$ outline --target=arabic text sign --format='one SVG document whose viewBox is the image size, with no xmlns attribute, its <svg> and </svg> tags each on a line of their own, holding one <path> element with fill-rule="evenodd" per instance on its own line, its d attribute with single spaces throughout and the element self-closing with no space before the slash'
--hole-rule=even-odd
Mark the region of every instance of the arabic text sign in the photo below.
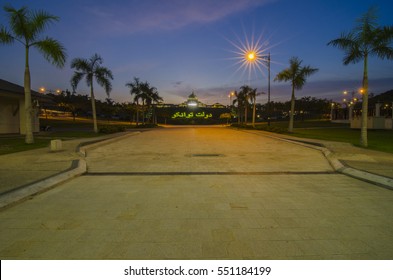
<svg viewBox="0 0 393 280">
<path fill-rule="evenodd" d="M 207 119 L 212 118 L 212 114 L 207 114 L 204 112 L 200 112 L 196 113 L 192 112 L 186 113 L 188 112 L 177 112 L 172 115 L 172 119 L 176 119 L 179 118 L 183 119 L 200 118 Z"/>
</svg>

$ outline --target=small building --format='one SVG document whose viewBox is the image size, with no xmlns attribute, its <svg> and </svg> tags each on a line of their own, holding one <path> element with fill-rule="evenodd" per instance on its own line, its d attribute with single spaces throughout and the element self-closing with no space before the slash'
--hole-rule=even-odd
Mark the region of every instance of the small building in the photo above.
<svg viewBox="0 0 393 280">
<path fill-rule="evenodd" d="M 0 134 L 17 133 L 21 134 L 25 134 L 26 129 L 25 120 L 25 109 L 24 87 L 12 83 L 4 80 L 0 79 Z M 32 90 L 32 102 L 35 112 L 33 116 L 33 132 L 39 132 L 38 101 L 40 94 L 37 92 Z"/>
<path fill-rule="evenodd" d="M 188 107 L 193 108 L 191 107 L 198 108 L 206 108 L 207 106 L 207 105 L 198 100 L 198 99 L 194 92 L 192 92 L 190 96 L 189 94 L 187 101 L 184 102 L 178 105 L 180 107 Z"/>
</svg>

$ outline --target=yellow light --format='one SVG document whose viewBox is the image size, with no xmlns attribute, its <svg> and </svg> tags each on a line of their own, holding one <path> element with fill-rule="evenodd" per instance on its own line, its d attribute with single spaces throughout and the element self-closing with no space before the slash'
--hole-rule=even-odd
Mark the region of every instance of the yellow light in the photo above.
<svg viewBox="0 0 393 280">
<path fill-rule="evenodd" d="M 256 55 L 254 51 L 251 51 L 246 54 L 247 60 L 252 61 L 256 59 Z"/>
<path fill-rule="evenodd" d="M 43 87 L 42 87 L 38 90 L 41 90 L 39 91 L 44 93 L 45 92 L 45 88 Z"/>
</svg>

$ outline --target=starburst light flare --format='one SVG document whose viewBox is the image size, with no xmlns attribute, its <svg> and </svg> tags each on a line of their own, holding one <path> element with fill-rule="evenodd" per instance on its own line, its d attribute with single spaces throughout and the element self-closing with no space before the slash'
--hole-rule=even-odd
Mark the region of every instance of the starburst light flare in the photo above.
<svg viewBox="0 0 393 280">
<path fill-rule="evenodd" d="M 268 50 L 270 49 L 268 40 L 262 41 L 262 35 L 256 40 L 253 34 L 250 39 L 245 35 L 244 41 L 237 37 L 238 43 L 228 40 L 236 49 L 232 51 L 230 51 L 236 55 L 232 59 L 237 61 L 233 64 L 238 67 L 235 74 L 242 70 L 242 77 L 247 73 L 249 82 L 251 78 L 260 79 L 261 75 L 265 76 L 264 69 L 267 69 L 268 57 Z"/>
</svg>

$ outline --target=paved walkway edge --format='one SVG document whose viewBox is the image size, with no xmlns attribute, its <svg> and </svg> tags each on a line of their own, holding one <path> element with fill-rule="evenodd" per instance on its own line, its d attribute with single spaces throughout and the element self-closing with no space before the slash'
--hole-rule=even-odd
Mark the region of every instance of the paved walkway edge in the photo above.
<svg viewBox="0 0 393 280">
<path fill-rule="evenodd" d="M 333 154 L 330 150 L 325 147 L 320 146 L 321 144 L 317 143 L 313 144 L 309 144 L 302 142 L 302 139 L 297 140 L 293 140 L 275 135 L 273 133 L 263 132 L 264 135 L 268 137 L 280 140 L 303 146 L 321 151 L 332 167 L 335 171 L 357 179 L 365 181 L 390 190 L 393 190 L 393 179 L 361 170 L 346 166 L 338 159 L 334 158 Z M 312 143 L 309 138 L 307 140 L 308 143 Z"/>
<path fill-rule="evenodd" d="M 41 193 L 51 189 L 60 184 L 85 173 L 87 169 L 86 163 L 85 159 L 78 159 L 77 167 L 50 177 L 29 185 L 26 185 L 25 187 L 17 189 L 16 190 L 5 194 L 0 197 L 0 209 L 5 208 L 14 204 L 18 202 L 23 201 L 33 196 Z"/>
<path fill-rule="evenodd" d="M 34 183 L 27 185 L 5 194 L 0 196 L 0 209 L 6 208 L 11 206 L 19 202 L 29 199 L 31 197 L 49 190 L 67 181 L 84 174 L 87 172 L 87 166 L 86 161 L 83 157 L 79 159 L 74 161 L 71 165 L 71 169 L 54 175 Z M 77 147 L 79 153 L 84 157 L 86 156 L 86 150 L 91 149 L 117 141 L 130 136 L 140 134 L 139 130 L 138 132 L 134 132 L 104 140 L 99 140 L 91 144 L 83 145 L 83 143 Z"/>
</svg>

